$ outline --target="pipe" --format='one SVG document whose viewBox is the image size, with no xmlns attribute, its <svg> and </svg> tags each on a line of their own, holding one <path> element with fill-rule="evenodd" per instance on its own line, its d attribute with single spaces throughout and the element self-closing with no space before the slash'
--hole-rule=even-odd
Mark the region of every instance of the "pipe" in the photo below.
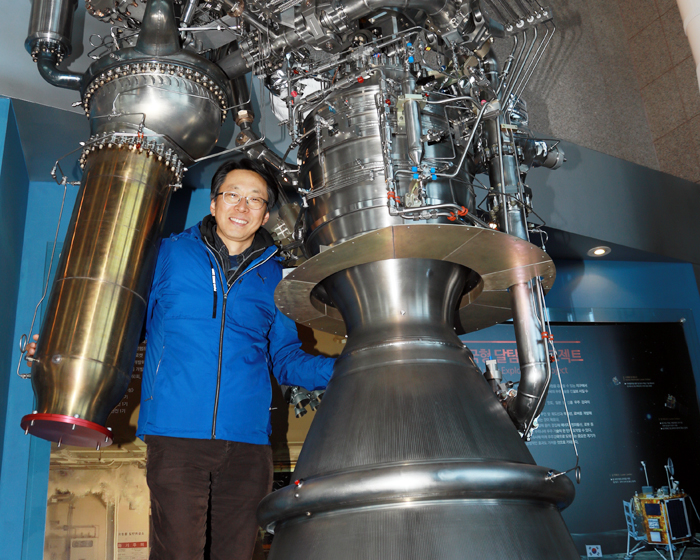
<svg viewBox="0 0 700 560">
<path fill-rule="evenodd" d="M 288 174 L 292 171 L 287 164 L 283 161 L 281 157 L 268 148 L 263 142 L 259 142 L 260 138 L 250 127 L 242 130 L 236 138 L 236 145 L 241 146 L 248 144 L 253 144 L 244 150 L 251 159 L 258 159 L 270 165 L 284 175 Z"/>
<path fill-rule="evenodd" d="M 231 79 L 231 86 L 233 95 L 232 102 L 235 123 L 242 129 L 248 129 L 254 120 L 255 114 L 251 102 L 250 94 L 245 74 Z"/>
<path fill-rule="evenodd" d="M 452 0 L 349 0 L 343 4 L 344 17 L 350 21 L 357 19 L 375 11 L 385 8 L 414 9 L 423 11 L 434 20 L 438 18 L 434 23 L 440 28 L 444 22 L 445 16 L 449 16 L 449 8 L 454 6 Z"/>
<path fill-rule="evenodd" d="M 405 126 L 407 138 L 407 154 L 409 158 L 416 166 L 420 165 L 423 154 L 423 145 L 421 139 L 421 114 L 419 104 L 414 100 L 405 100 L 404 107 Z M 407 77 L 403 81 L 402 86 L 402 90 L 405 96 L 411 93 L 415 90 L 415 80 L 411 74 L 407 73 Z"/>
<path fill-rule="evenodd" d="M 551 376 L 545 341 L 542 337 L 542 326 L 538 321 L 535 304 L 532 300 L 533 289 L 532 282 L 517 284 L 509 288 L 512 309 L 514 314 L 513 320 L 520 367 L 520 381 L 516 397 L 508 402 L 507 411 L 519 430 L 523 432 L 530 423 L 541 411 L 544 406 L 549 383 Z"/>
<path fill-rule="evenodd" d="M 28 31 L 28 35 L 25 41 L 25 47 L 33 56 L 42 46 L 46 46 L 50 49 L 54 49 L 60 58 L 70 55 L 72 48 L 71 42 L 74 13 L 77 8 L 78 0 L 33 0 Z"/>
<path fill-rule="evenodd" d="M 82 74 L 59 70 L 58 66 L 66 56 L 70 55 L 73 46 L 71 41 L 74 13 L 78 4 L 77 0 L 33 0 L 28 31 L 28 35 L 25 41 L 25 48 L 37 62 L 39 73 L 49 83 L 57 87 L 75 90 L 79 90 L 82 82 Z"/>
<path fill-rule="evenodd" d="M 484 71 L 487 78 L 491 84 L 491 86 L 496 93 L 499 87 L 499 81 L 498 77 L 499 73 L 499 65 L 497 57 L 492 48 L 489 48 L 488 53 L 484 55 L 483 59 Z"/>
<path fill-rule="evenodd" d="M 199 0 L 188 0 L 181 20 L 181 26 L 185 27 L 189 26 L 193 18 L 198 5 Z"/>
<path fill-rule="evenodd" d="M 438 28 L 447 28 L 450 24 L 454 7 L 452 0 L 441 0 L 437 2 L 433 0 L 350 0 L 342 9 L 331 14 L 327 13 L 323 19 L 323 23 L 328 27 L 342 27 L 342 22 L 355 20 L 383 8 L 408 8 L 422 10 L 431 17 Z M 272 54 L 281 55 L 292 49 L 302 46 L 304 42 L 295 29 L 289 29 L 283 33 L 276 35 L 265 27 L 264 32 L 269 33 L 272 40 L 270 47 Z M 237 50 L 216 62 L 231 79 L 246 73 L 251 69 L 243 57 L 241 51 Z M 244 12 L 243 18 L 259 30 L 264 26 L 255 16 Z"/>
<path fill-rule="evenodd" d="M 677 0 L 680 13 L 683 21 L 684 29 L 689 41 L 696 66 L 696 74 L 700 85 L 700 0 Z"/>
<path fill-rule="evenodd" d="M 543 328 L 539 321 L 538 307 L 532 302 L 535 295 L 535 280 L 514 285 L 509 288 L 520 368 L 520 380 L 517 395 L 506 404 L 508 412 L 519 431 L 526 432 L 532 421 L 541 411 L 544 405 L 551 374 L 545 341 L 542 337 Z M 509 141 L 503 142 L 500 119 L 486 122 L 485 128 L 489 146 L 497 148 L 498 153 L 491 158 L 490 163 L 489 176 L 492 189 L 499 193 L 500 206 L 499 219 L 501 229 L 510 234 L 528 241 L 526 214 L 520 203 L 510 204 L 519 192 L 518 158 L 512 154 L 504 154 L 505 146 L 513 144 Z"/>
<path fill-rule="evenodd" d="M 273 533 L 276 524 L 290 519 L 322 513 L 376 507 L 378 503 L 402 505 L 409 501 L 413 503 L 436 500 L 511 500 L 515 499 L 538 501 L 555 505 L 560 510 L 573 503 L 574 489 L 570 481 L 559 481 L 553 486 L 546 478 L 547 468 L 533 465 L 493 461 L 443 461 L 442 462 L 415 464 L 405 463 L 383 466 L 370 473 L 340 472 L 311 479 L 295 487 L 287 487 L 273 500 L 267 497 L 261 504 L 257 514 L 262 527 Z M 402 492 L 397 493 L 399 485 Z"/>
<path fill-rule="evenodd" d="M 62 71 L 57 68 L 59 55 L 57 53 L 45 52 L 39 52 L 37 56 L 37 67 L 40 74 L 47 82 L 57 87 L 74 90 L 80 90 L 82 84 L 83 74 L 67 71 Z"/>
</svg>

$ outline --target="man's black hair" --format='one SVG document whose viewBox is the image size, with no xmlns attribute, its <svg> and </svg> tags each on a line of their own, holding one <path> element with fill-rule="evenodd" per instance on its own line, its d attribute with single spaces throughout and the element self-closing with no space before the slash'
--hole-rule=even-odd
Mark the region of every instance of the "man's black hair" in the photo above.
<svg viewBox="0 0 700 560">
<path fill-rule="evenodd" d="M 267 199 L 268 197 L 267 211 L 271 210 L 277 200 L 278 194 L 278 187 L 274 176 L 266 165 L 259 161 L 248 158 L 243 158 L 235 160 L 230 160 L 222 164 L 217 170 L 212 178 L 211 187 L 211 200 L 217 195 L 221 186 L 224 182 L 226 177 L 230 172 L 241 169 L 254 172 L 261 176 L 266 183 L 267 187 Z"/>
</svg>

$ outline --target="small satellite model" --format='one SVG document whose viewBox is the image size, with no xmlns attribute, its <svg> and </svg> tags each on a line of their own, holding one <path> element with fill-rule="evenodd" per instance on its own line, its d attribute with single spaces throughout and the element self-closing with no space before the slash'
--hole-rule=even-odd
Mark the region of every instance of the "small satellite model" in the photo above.
<svg viewBox="0 0 700 560">
<path fill-rule="evenodd" d="M 688 546 L 700 545 L 700 540 L 695 537 L 693 516 L 689 512 L 689 505 L 695 513 L 695 519 L 700 520 L 691 497 L 681 489 L 678 481 L 674 479 L 674 466 L 670 457 L 665 466 L 668 486 L 663 486 L 655 491 L 649 484 L 645 461 L 641 462 L 645 475 L 647 485 L 642 487 L 641 494 L 636 492 L 634 497 L 628 502 L 623 500 L 623 504 L 628 531 L 626 560 L 632 560 L 635 554 L 647 547 L 653 547 L 662 557 L 667 558 L 661 551 L 668 551 L 671 560 L 680 560 Z M 634 547 L 630 549 L 631 540 L 637 541 Z"/>
</svg>

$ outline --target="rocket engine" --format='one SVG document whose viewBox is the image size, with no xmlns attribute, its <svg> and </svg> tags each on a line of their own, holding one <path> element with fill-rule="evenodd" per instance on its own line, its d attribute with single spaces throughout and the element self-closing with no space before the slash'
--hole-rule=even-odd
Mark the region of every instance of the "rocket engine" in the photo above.
<svg viewBox="0 0 700 560">
<path fill-rule="evenodd" d="M 265 498 L 257 512 L 262 526 L 275 533 L 271 559 L 435 558 L 579 558 L 559 512 L 573 501 L 574 488 L 568 477 L 536 465 L 525 444 L 544 405 L 551 375 L 543 296 L 556 277 L 551 258 L 529 241 L 532 200 L 524 179 L 531 166 L 560 167 L 564 153 L 529 132 L 527 108 L 521 95 L 555 32 L 551 9 L 533 0 L 251 0 L 115 2 L 86 0 L 89 13 L 112 24 L 111 43 L 84 76 L 58 69 L 70 46 L 71 0 L 34 0 L 28 45 L 44 77 L 55 85 L 79 90 L 94 133 L 84 152 L 85 173 L 31 375 L 39 407 L 21 423 L 32 434 L 66 443 L 92 445 L 111 443 L 103 422 L 126 387 L 142 318 L 162 219 L 170 192 L 188 165 L 211 151 L 228 109 L 242 130 L 236 141 L 241 151 L 272 164 L 297 192 L 302 203 L 283 206 L 276 234 L 294 269 L 280 284 L 275 295 L 277 306 L 295 321 L 348 338 L 298 461 L 293 484 Z M 491 369 L 484 378 L 457 334 L 487 327 L 513 317 L 522 376 L 517 390 L 505 386 Z M 250 127 L 254 120 L 244 75 L 250 71 L 266 85 L 274 109 L 298 151 L 296 168 L 269 149 Z M 501 66 L 494 51 L 500 43 L 507 53 Z M 489 175 L 489 186 L 479 185 L 478 174 Z"/>
</svg>

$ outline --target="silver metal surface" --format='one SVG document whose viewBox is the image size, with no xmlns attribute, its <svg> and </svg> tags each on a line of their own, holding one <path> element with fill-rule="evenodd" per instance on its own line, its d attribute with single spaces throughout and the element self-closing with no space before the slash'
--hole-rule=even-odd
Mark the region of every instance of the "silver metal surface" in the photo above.
<svg viewBox="0 0 700 560">
<path fill-rule="evenodd" d="M 555 269 L 550 257 L 540 249 L 529 243 L 493 230 L 457 225 L 416 224 L 392 226 L 359 236 L 334 246 L 307 261 L 293 271 L 279 284 L 275 293 L 275 300 L 281 311 L 294 320 L 320 330 L 341 334 L 347 331 L 339 313 L 335 308 L 318 299 L 314 293 L 314 288 L 327 277 L 348 267 L 387 259 L 430 258 L 456 263 L 472 270 L 479 278 L 473 287 L 459 301 L 461 327 L 465 333 L 487 327 L 512 317 L 511 298 L 507 290 L 512 285 L 528 281 L 535 276 L 542 276 L 544 289 L 548 291 L 555 279 Z"/>
<path fill-rule="evenodd" d="M 408 158 L 416 165 L 420 165 L 423 153 L 423 148 L 421 138 L 420 110 L 417 101 L 407 101 L 404 105 L 405 119 L 405 124 L 407 136 Z"/>
<path fill-rule="evenodd" d="M 147 56 L 160 57 L 176 54 L 181 50 L 179 35 L 172 7 L 172 0 L 148 0 L 148 6 L 142 22 L 142 28 L 135 47 L 137 51 Z"/>
<path fill-rule="evenodd" d="M 25 42 L 25 47 L 29 53 L 35 56 L 42 47 L 53 50 L 62 58 L 71 54 L 72 50 L 72 39 L 73 17 L 78 4 L 78 0 L 34 0 L 32 4 L 27 38 Z"/>
<path fill-rule="evenodd" d="M 406 222 L 404 218 L 390 215 L 388 208 L 390 202 L 383 156 L 382 111 L 387 101 L 396 103 L 402 89 L 391 95 L 381 89 L 382 74 L 376 73 L 329 98 L 306 117 L 303 132 L 311 132 L 301 143 L 298 156 L 301 162 L 299 177 L 300 184 L 310 192 L 308 217 L 310 233 L 306 244 L 311 254 L 317 254 L 323 246 L 331 246 L 365 232 Z M 407 193 L 409 204 L 420 205 L 421 184 L 415 180 L 407 157 L 409 146 L 403 112 L 393 111 L 388 117 L 391 134 L 391 157 L 395 169 L 403 172 L 396 181 L 396 195 Z M 465 169 L 455 179 L 441 178 L 428 182 L 423 202 L 430 205 L 448 203 L 474 211 L 474 192 Z M 428 105 L 413 114 L 414 120 L 420 118 L 420 124 L 414 123 L 416 128 L 450 131 L 444 107 Z M 422 155 L 423 161 L 432 165 L 456 155 L 451 142 L 425 145 Z M 400 83 L 404 75 L 402 68 L 384 68 L 383 73 Z M 419 223 L 451 223 L 445 216 L 432 219 L 419 219 Z M 318 118 L 333 123 L 332 129 L 318 127 Z M 420 140 L 413 139 L 417 147 Z"/>
<path fill-rule="evenodd" d="M 191 78 L 155 71 L 116 77 L 102 86 L 93 94 L 90 104 L 91 134 L 96 135 L 114 132 L 129 132 L 136 135 L 139 131 L 149 137 L 161 137 L 163 143 L 171 144 L 180 154 L 182 159 L 192 161 L 207 154 L 215 144 L 219 134 L 222 114 L 218 101 L 209 89 Z"/>
<path fill-rule="evenodd" d="M 531 283 L 520 283 L 512 286 L 509 290 L 511 297 L 511 306 L 514 314 L 513 323 L 516 339 L 520 369 L 520 381 L 515 399 L 508 403 L 508 411 L 518 427 L 523 431 L 531 420 L 538 416 L 544 406 L 551 375 L 548 353 L 545 340 L 546 332 L 545 325 L 538 320 L 539 314 L 537 309 L 536 294 Z"/>
<path fill-rule="evenodd" d="M 558 512 L 573 500 L 573 484 L 565 477 L 556 478 L 557 486 L 546 480 L 547 469 L 537 467 L 506 413 L 452 328 L 457 301 L 473 273 L 460 264 L 424 258 L 394 258 L 350 267 L 323 280 L 323 287 L 347 323 L 348 339 L 302 450 L 291 485 L 268 496 L 259 507 L 259 521 L 276 532 L 269 558 L 297 558 L 303 543 L 314 543 L 303 550 L 306 559 L 407 558 L 474 559 L 494 556 L 490 511 L 498 516 L 500 526 L 508 526 L 508 542 L 531 542 L 531 549 L 517 550 L 520 558 L 574 559 L 579 558 Z M 415 525 L 424 544 L 418 546 L 408 528 Z M 535 535 L 546 522 L 548 537 L 545 542 Z M 452 519 L 470 522 L 457 534 Z M 446 540 L 441 544 L 426 536 L 436 531 Z M 348 543 L 330 554 L 330 541 Z M 387 546 L 385 540 L 393 541 L 399 535 L 402 545 Z"/>
<path fill-rule="evenodd" d="M 301 480 L 275 497 L 274 504 L 279 508 L 274 510 L 267 505 L 260 510 L 259 518 L 264 528 L 274 531 L 274 525 L 294 518 L 333 511 L 382 506 L 413 504 L 419 502 L 477 500 L 509 500 L 515 497 L 524 501 L 549 503 L 560 509 L 570 505 L 574 496 L 573 487 L 568 479 L 557 478 L 554 485 L 547 479 L 548 469 L 534 465 L 502 461 L 464 461 L 455 460 L 385 465 L 360 471 L 345 471 Z"/>
<path fill-rule="evenodd" d="M 221 123 L 225 116 L 224 108 L 231 103 L 231 90 L 227 79 L 218 67 L 204 58 L 181 49 L 171 0 L 150 0 L 145 13 L 143 27 L 135 47 L 120 50 L 95 62 L 87 71 L 83 80 L 83 107 L 89 116 L 93 135 L 121 132 L 150 136 L 177 151 L 181 159 L 187 164 L 209 153 L 218 139 Z"/>
<path fill-rule="evenodd" d="M 51 48 L 41 47 L 36 56 L 37 68 L 40 74 L 46 81 L 54 86 L 74 90 L 79 90 L 82 85 L 82 74 L 66 71 L 58 70 L 59 56 L 56 52 L 50 52 Z"/>
<path fill-rule="evenodd" d="M 329 513 L 298 517 L 285 523 L 276 530 L 270 559 L 301 560 L 317 559 L 350 560 L 378 559 L 387 560 L 423 560 L 428 559 L 451 560 L 517 559 L 522 560 L 580 560 L 559 512 L 553 505 L 528 501 L 483 499 L 479 500 L 452 500 L 433 502 L 406 503 L 400 506 L 365 508 L 340 513 Z"/>
</svg>

